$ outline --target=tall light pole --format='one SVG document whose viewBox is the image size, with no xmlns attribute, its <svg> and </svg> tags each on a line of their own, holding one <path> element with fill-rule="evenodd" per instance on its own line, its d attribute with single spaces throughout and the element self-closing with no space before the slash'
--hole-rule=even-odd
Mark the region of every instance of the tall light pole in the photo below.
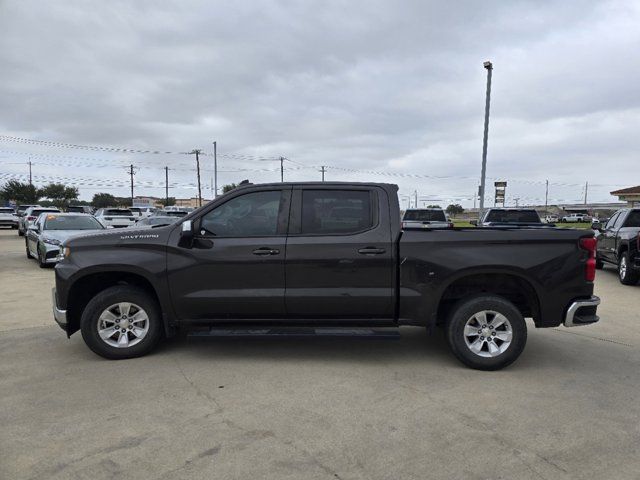
<svg viewBox="0 0 640 480">
<path fill-rule="evenodd" d="M 483 212 L 484 206 L 485 189 L 486 167 L 487 148 L 489 121 L 490 101 L 491 85 L 492 71 L 493 67 L 491 61 L 485 61 L 483 65 L 487 72 L 487 80 L 486 99 L 485 110 L 484 131 L 483 142 L 482 165 L 481 173 L 480 198 L 479 209 Z"/>
<path fill-rule="evenodd" d="M 217 141 L 213 141 L 214 151 L 214 193 L 213 198 L 217 198 L 218 187 L 217 176 Z"/>
</svg>

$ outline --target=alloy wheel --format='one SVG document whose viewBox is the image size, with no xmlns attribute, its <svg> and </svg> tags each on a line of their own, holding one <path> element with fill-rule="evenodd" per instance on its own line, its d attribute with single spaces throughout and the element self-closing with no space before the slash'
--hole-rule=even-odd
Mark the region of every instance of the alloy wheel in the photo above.
<svg viewBox="0 0 640 480">
<path fill-rule="evenodd" d="M 135 345 L 142 341 L 149 331 L 149 318 L 147 313 L 139 306 L 133 303 L 127 302 L 121 302 L 110 306 L 103 311 L 98 318 L 97 322 L 98 336 L 107 344 L 112 347 L 119 348 L 127 348 Z"/>
<path fill-rule="evenodd" d="M 467 348 L 475 354 L 482 357 L 497 357 L 506 351 L 512 342 L 513 334 L 513 330 L 511 324 L 506 316 L 498 312 L 490 310 L 484 310 L 476 313 L 469 318 L 465 325 L 463 334 Z"/>
</svg>

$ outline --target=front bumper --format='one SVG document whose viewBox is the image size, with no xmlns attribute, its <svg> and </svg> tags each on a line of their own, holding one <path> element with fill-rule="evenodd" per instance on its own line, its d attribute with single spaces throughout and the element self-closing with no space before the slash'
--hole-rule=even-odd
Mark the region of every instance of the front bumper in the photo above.
<svg viewBox="0 0 640 480">
<path fill-rule="evenodd" d="M 54 318 L 56 322 L 64 331 L 67 331 L 67 311 L 58 308 L 56 290 L 54 287 L 52 290 L 52 306 Z"/>
<path fill-rule="evenodd" d="M 601 302 L 599 297 L 595 296 L 592 296 L 588 299 L 579 299 L 570 304 L 565 315 L 564 321 L 563 323 L 565 327 L 569 327 L 593 324 L 599 321 L 599 318 L 596 314 L 597 307 Z"/>
</svg>

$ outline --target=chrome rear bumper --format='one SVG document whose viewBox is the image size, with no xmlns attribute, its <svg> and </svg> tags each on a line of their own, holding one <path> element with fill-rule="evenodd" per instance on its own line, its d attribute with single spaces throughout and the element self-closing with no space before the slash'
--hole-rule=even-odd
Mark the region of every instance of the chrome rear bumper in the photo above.
<svg viewBox="0 0 640 480">
<path fill-rule="evenodd" d="M 567 327 L 586 325 L 598 322 L 599 318 L 596 314 L 596 308 L 601 303 L 600 298 L 596 296 L 592 296 L 591 298 L 578 300 L 574 301 L 569 307 L 565 316 L 563 324 Z"/>
</svg>

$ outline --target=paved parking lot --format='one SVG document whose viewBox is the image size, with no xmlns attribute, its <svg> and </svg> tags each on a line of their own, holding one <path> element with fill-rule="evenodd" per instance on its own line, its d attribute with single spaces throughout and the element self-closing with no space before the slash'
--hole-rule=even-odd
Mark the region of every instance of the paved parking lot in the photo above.
<svg viewBox="0 0 640 480">
<path fill-rule="evenodd" d="M 600 325 L 573 329 L 530 330 L 528 346 L 518 362 L 501 372 L 477 372 L 463 367 L 449 353 L 440 332 L 430 337 L 420 328 L 407 328 L 399 340 L 333 339 L 173 339 L 145 358 L 117 362 L 100 359 L 85 347 L 79 334 L 68 340 L 51 318 L 49 301 L 54 272 L 26 259 L 23 240 L 13 230 L 0 232 L 0 479 L 126 478 L 181 479 L 489 479 L 637 479 L 640 475 L 640 287 L 622 287 L 612 269 L 598 273 L 596 293 L 603 298 Z"/>
</svg>

